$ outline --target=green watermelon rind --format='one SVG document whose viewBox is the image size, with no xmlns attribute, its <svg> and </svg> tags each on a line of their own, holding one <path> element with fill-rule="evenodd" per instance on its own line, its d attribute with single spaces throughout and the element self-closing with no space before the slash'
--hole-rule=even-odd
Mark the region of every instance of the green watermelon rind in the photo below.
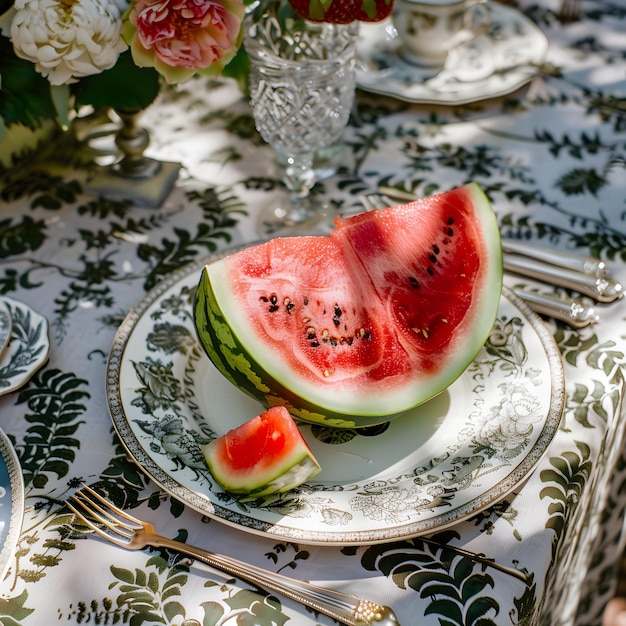
<svg viewBox="0 0 626 626">
<path fill-rule="evenodd" d="M 269 375 L 236 338 L 218 306 L 207 270 L 204 268 L 196 291 L 194 309 L 199 341 L 215 367 L 233 384 L 267 408 L 274 406 L 285 406 L 293 416 L 307 422 L 327 425 L 338 428 L 353 428 L 358 425 L 353 416 L 333 412 L 302 400 L 281 383 Z M 364 425 L 374 425 L 381 422 L 375 418 Z M 363 420 L 358 421 L 363 425 Z"/>
<path fill-rule="evenodd" d="M 227 301 L 228 283 L 227 275 L 228 257 L 204 267 L 196 295 L 196 313 L 212 321 L 202 326 L 197 325 L 199 340 L 218 369 L 237 386 L 265 406 L 283 405 L 296 417 L 307 422 L 338 428 L 349 428 L 373 426 L 392 419 L 437 395 L 460 376 L 482 347 L 492 328 L 499 305 L 502 282 L 502 258 L 499 229 L 490 203 L 478 185 L 473 183 L 467 186 L 486 244 L 485 253 L 490 255 L 480 300 L 474 312 L 472 329 L 462 337 L 455 355 L 455 367 L 447 367 L 429 380 L 420 379 L 413 390 L 405 389 L 395 394 L 392 412 L 388 410 L 389 397 L 364 395 L 361 399 L 335 397 L 329 398 L 328 392 L 306 386 L 301 380 L 289 381 L 289 370 L 270 373 L 253 357 L 252 352 L 262 355 L 264 347 L 247 331 L 246 324 L 238 323 L 237 316 L 241 317 L 241 311 L 223 312 L 218 302 Z M 208 308 L 206 314 L 199 311 L 203 306 Z"/>
</svg>

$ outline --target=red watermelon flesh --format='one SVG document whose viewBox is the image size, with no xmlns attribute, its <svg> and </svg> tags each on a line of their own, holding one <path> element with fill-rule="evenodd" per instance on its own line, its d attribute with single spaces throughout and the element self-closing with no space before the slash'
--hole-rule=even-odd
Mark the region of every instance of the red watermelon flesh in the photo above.
<svg viewBox="0 0 626 626">
<path fill-rule="evenodd" d="M 225 490 L 235 494 L 261 496 L 290 490 L 301 484 L 321 471 L 320 467 L 303 438 L 293 419 L 283 406 L 271 408 L 202 447 L 207 464 L 214 478 Z"/>
<path fill-rule="evenodd" d="M 214 317 L 228 326 L 237 349 L 244 353 L 246 368 L 225 357 L 217 364 L 214 351 L 225 353 L 218 333 L 196 317 L 199 338 L 220 369 L 226 368 L 237 384 L 266 404 L 284 403 L 300 419 L 345 427 L 377 423 L 413 407 L 442 391 L 463 372 L 485 341 L 497 313 L 502 281 L 501 247 L 497 223 L 490 204 L 478 186 L 473 184 L 404 205 L 337 220 L 330 237 L 278 238 L 236 253 L 206 267 L 196 298 L 210 300 Z"/>
</svg>

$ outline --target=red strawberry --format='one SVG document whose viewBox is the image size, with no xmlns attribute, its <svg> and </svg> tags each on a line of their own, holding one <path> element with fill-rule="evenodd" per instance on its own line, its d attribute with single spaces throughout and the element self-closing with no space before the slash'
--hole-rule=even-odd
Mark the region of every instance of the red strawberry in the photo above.
<svg viewBox="0 0 626 626">
<path fill-rule="evenodd" d="M 390 15 L 393 5 L 393 0 L 289 0 L 294 11 L 302 17 L 311 21 L 344 24 L 355 21 L 372 22 L 381 21 Z"/>
</svg>

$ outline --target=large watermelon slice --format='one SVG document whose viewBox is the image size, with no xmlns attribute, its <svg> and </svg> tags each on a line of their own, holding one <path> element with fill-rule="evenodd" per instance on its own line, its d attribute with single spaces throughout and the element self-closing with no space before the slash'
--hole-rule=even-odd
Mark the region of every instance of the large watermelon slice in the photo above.
<svg viewBox="0 0 626 626">
<path fill-rule="evenodd" d="M 283 406 L 273 407 L 209 443 L 201 447 L 208 466 L 214 478 L 225 490 L 235 494 L 243 494 L 256 497 L 288 491 L 303 483 L 320 472 L 321 468 L 311 452 L 293 419 Z"/>
<path fill-rule="evenodd" d="M 489 202 L 479 186 L 474 183 L 404 205 L 336 220 L 336 228 L 329 237 L 277 238 L 235 253 L 204 267 L 197 291 L 194 312 L 199 339 L 214 364 L 229 380 L 267 406 L 284 405 L 300 420 L 345 428 L 364 427 L 384 422 L 426 401 L 449 386 L 467 367 L 488 337 L 498 309 L 502 282 L 502 256 L 498 226 Z"/>
</svg>

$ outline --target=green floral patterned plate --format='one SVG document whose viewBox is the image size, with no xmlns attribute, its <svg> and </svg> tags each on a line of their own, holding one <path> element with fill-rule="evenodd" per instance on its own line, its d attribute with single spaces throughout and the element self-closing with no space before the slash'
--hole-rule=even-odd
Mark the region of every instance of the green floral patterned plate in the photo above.
<svg viewBox="0 0 626 626">
<path fill-rule="evenodd" d="M 558 428 L 564 405 L 564 377 L 560 354 L 547 328 L 524 304 L 507 291 L 503 297 L 493 331 L 481 352 L 458 380 L 436 398 L 380 428 L 363 431 L 337 431 L 306 425 L 301 428 L 324 470 L 314 480 L 287 494 L 248 501 L 235 499 L 216 485 L 205 465 L 198 445 L 257 415 L 263 408 L 220 376 L 198 346 L 192 316 L 192 299 L 203 263 L 197 263 L 172 274 L 142 299 L 127 317 L 117 333 L 107 366 L 107 396 L 113 422 L 130 455 L 158 485 L 193 509 L 249 532 L 314 544 L 365 544 L 399 539 L 434 532 L 473 515 L 504 497 L 529 475 L 543 455 Z"/>
<path fill-rule="evenodd" d="M 7 306 L 11 319 L 11 334 L 9 342 L 5 350 L 0 357 L 0 395 L 14 391 L 27 382 L 32 376 L 48 359 L 49 350 L 48 324 L 46 319 L 22 302 L 6 296 L 1 299 Z"/>
</svg>

